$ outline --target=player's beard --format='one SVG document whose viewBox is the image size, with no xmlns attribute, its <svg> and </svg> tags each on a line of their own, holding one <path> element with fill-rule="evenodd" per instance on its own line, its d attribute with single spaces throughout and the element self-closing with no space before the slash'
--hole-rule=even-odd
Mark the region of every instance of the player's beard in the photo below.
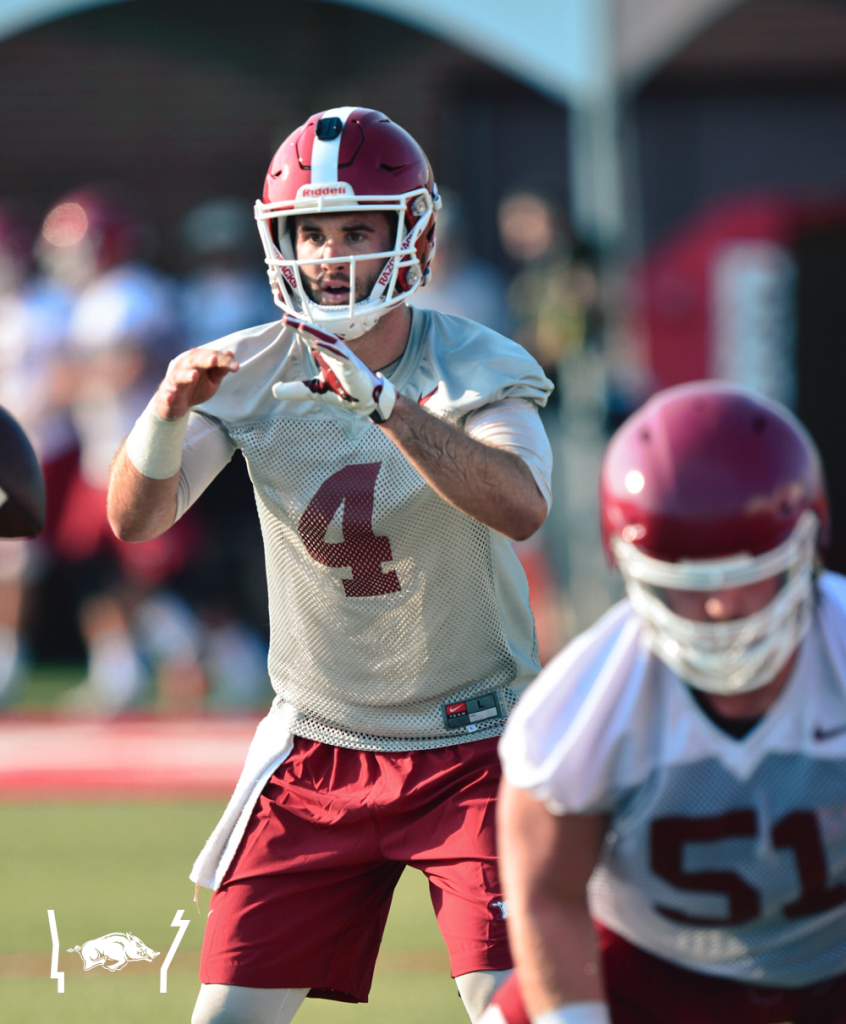
<svg viewBox="0 0 846 1024">
<path fill-rule="evenodd" d="M 369 297 L 379 277 L 384 269 L 384 264 L 373 269 L 358 268 L 356 272 L 355 302 L 359 302 Z M 302 275 L 303 286 L 307 296 L 311 301 L 325 307 L 334 308 L 340 308 L 349 304 L 349 298 L 345 297 L 339 301 L 324 301 L 331 296 L 321 293 L 315 289 L 313 282 L 309 281 L 305 274 Z M 349 276 L 345 279 L 334 283 L 349 285 Z M 325 284 L 331 286 L 332 280 L 326 277 Z M 317 282 L 319 289 L 322 283 Z"/>
</svg>

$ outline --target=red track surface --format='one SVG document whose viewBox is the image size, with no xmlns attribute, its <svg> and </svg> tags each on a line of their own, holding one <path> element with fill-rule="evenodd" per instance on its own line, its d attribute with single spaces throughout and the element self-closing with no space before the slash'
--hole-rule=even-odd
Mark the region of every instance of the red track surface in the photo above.
<svg viewBox="0 0 846 1024">
<path fill-rule="evenodd" d="M 31 799 L 62 800 L 69 796 L 95 798 L 178 796 L 229 796 L 240 773 L 258 718 L 211 717 L 168 719 L 129 717 L 109 720 L 11 717 L 0 720 L 0 799 L 11 800 Z"/>
</svg>

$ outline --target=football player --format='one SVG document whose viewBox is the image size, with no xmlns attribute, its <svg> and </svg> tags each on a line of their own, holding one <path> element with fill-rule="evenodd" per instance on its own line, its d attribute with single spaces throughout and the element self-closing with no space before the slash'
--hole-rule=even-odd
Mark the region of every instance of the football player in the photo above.
<svg viewBox="0 0 846 1024">
<path fill-rule="evenodd" d="M 306 995 L 364 1002 L 394 887 L 407 864 L 425 872 L 460 994 L 474 1019 L 510 966 L 494 840 L 494 802 L 500 772 L 495 746 L 508 715 L 539 663 L 525 580 L 510 542 L 537 531 L 548 510 L 551 454 L 537 414 L 551 388 L 536 362 L 517 344 L 472 322 L 406 304 L 429 275 L 439 199 L 429 161 L 413 138 L 377 110 L 343 107 L 317 113 L 286 139 L 272 160 L 256 213 L 271 285 L 282 318 L 177 356 L 113 464 L 109 501 L 112 526 L 124 540 L 144 540 L 167 530 L 239 448 L 247 459 L 265 542 L 271 625 L 269 672 L 277 695 L 249 750 L 244 772 L 223 818 L 195 864 L 192 879 L 214 889 L 205 936 L 194 1024 L 246 1021 L 289 1022 Z"/>
<path fill-rule="evenodd" d="M 628 597 L 558 655 L 527 692 L 500 741 L 505 779 L 499 809 L 499 833 L 516 975 L 497 993 L 484 1024 L 760 1024 L 846 1021 L 846 579 L 817 567 L 830 525 L 823 474 L 816 447 L 792 413 L 748 390 L 721 382 L 697 382 L 658 393 L 611 438 L 601 473 L 601 505 L 603 537 L 625 579 Z"/>
</svg>

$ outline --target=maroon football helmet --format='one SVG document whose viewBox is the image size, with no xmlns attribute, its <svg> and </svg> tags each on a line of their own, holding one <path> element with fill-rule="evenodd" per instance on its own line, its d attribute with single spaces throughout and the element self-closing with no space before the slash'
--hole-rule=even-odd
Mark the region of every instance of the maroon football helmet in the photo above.
<svg viewBox="0 0 846 1024">
<path fill-rule="evenodd" d="M 410 135 L 378 111 L 363 108 L 343 107 L 316 113 L 282 143 L 271 162 L 261 200 L 254 206 L 275 303 L 286 312 L 310 321 L 345 338 L 354 339 L 373 327 L 384 313 L 403 302 L 427 280 L 434 247 L 435 211 L 441 206 L 430 165 L 422 149 Z M 396 232 L 394 246 L 384 253 L 306 261 L 297 260 L 287 218 L 298 215 L 348 212 L 357 208 L 396 214 Z M 300 267 L 308 262 L 336 262 L 351 266 L 350 304 L 339 307 L 314 303 L 304 290 Z M 356 261 L 385 257 L 385 266 L 369 296 L 355 302 Z"/>
<path fill-rule="evenodd" d="M 601 524 L 604 543 L 621 568 L 633 606 L 643 619 L 654 650 L 689 683 L 714 692 L 737 694 L 768 683 L 798 645 L 810 622 L 815 555 L 828 536 L 829 511 L 821 460 L 809 433 L 787 409 L 743 387 L 716 381 L 701 381 L 660 391 L 625 422 L 610 441 L 601 470 Z M 728 622 L 694 622 L 673 612 L 672 592 L 717 592 L 777 578 L 783 580 L 774 598 L 756 614 Z"/>
</svg>

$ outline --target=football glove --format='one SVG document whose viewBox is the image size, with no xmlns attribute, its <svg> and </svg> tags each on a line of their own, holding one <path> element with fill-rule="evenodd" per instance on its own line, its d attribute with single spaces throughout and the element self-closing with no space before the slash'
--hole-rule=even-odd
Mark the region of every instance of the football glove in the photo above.
<svg viewBox="0 0 846 1024">
<path fill-rule="evenodd" d="M 272 393 L 278 400 L 319 400 L 335 406 L 348 409 L 377 423 L 387 421 L 393 410 L 396 399 L 396 388 L 380 373 L 373 373 L 340 337 L 286 313 L 282 317 L 282 323 L 296 331 L 306 344 L 321 370 L 316 377 L 306 380 L 274 383 Z"/>
</svg>

